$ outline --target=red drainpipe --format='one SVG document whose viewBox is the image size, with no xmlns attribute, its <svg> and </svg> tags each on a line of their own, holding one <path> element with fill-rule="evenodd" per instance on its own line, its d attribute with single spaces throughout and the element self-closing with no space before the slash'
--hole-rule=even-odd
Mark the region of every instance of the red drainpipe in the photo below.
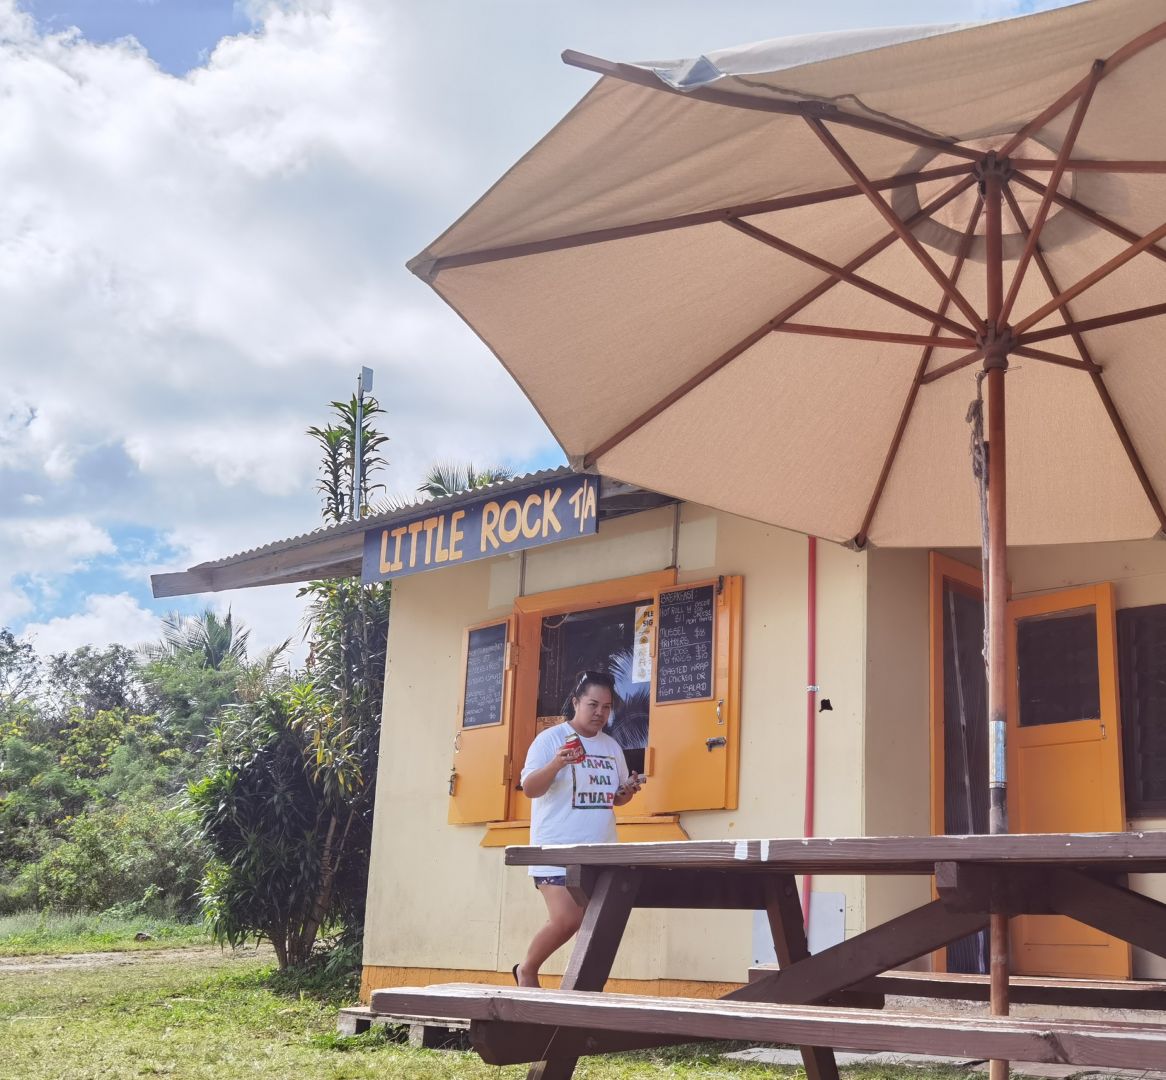
<svg viewBox="0 0 1166 1080">
<path fill-rule="evenodd" d="M 808 539 L 807 588 L 807 650 L 806 787 L 803 835 L 808 838 L 814 836 L 814 824 L 816 737 L 816 715 L 817 687 L 816 666 L 817 600 L 816 537 L 810 535 Z M 810 918 L 810 900 L 812 875 L 808 874 L 803 877 L 802 899 L 803 921 L 808 937 Z"/>
</svg>

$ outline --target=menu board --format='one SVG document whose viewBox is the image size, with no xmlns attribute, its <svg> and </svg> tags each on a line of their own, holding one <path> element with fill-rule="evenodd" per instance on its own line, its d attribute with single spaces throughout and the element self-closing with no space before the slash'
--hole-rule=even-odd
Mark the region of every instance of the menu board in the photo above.
<svg viewBox="0 0 1166 1080">
<path fill-rule="evenodd" d="M 661 704 L 712 698 L 714 677 L 714 605 L 715 585 L 709 585 L 660 593 L 658 626 L 656 703 Z"/>
<path fill-rule="evenodd" d="M 462 728 L 470 728 L 501 723 L 506 649 L 507 624 L 505 622 L 468 631 L 468 639 L 462 720 Z"/>
</svg>

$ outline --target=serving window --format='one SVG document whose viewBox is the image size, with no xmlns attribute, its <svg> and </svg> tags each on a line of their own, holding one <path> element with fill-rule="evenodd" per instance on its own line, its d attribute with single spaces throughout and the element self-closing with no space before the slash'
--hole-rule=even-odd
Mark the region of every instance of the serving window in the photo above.
<svg viewBox="0 0 1166 1080">
<path fill-rule="evenodd" d="M 652 671 L 652 615 L 654 610 L 651 598 L 646 597 L 640 601 L 542 616 L 536 729 L 559 722 L 579 671 L 598 670 L 613 675 L 616 693 L 612 719 L 607 731 L 622 746 L 630 770 L 642 773 L 648 740 Z"/>
<path fill-rule="evenodd" d="M 463 651 L 462 677 L 469 687 L 502 686 L 501 723 L 475 730 L 465 702 L 460 710 L 450 780 L 450 822 L 507 822 L 519 827 L 529 821 L 530 800 L 522 794 L 519 779 L 528 748 L 540 729 L 561 722 L 563 707 L 581 670 L 600 670 L 612 674 L 617 692 L 608 732 L 623 748 L 630 769 L 647 774 L 648 784 L 632 803 L 616 812 L 622 819 L 708 808 L 735 808 L 737 796 L 742 578 L 734 577 L 677 585 L 671 570 L 518 598 L 511 618 L 467 629 Z M 502 625 L 507 636 L 504 656 L 496 646 Z"/>
</svg>

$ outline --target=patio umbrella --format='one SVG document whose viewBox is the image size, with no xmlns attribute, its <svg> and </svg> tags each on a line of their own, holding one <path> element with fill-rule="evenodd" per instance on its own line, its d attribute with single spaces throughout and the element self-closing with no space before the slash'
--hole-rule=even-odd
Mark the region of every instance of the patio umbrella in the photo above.
<svg viewBox="0 0 1166 1080">
<path fill-rule="evenodd" d="M 1095 0 L 1026 18 L 962 27 L 924 27 L 779 40 L 680 61 L 625 64 L 569 53 L 563 59 L 603 76 L 580 103 L 455 224 L 410 264 L 484 339 L 525 391 L 573 463 L 649 488 L 770 523 L 858 545 L 957 546 L 984 541 L 972 456 L 987 457 L 991 829 L 1005 830 L 1004 546 L 1148 537 L 1164 527 L 1166 375 L 1152 320 L 1166 310 L 1166 111 L 1163 107 L 1166 15 L 1160 0 Z M 993 921 L 994 1005 L 1006 1008 L 1006 939 L 1003 920 Z M 988 453 L 969 452 L 968 407 L 985 389 Z"/>
</svg>

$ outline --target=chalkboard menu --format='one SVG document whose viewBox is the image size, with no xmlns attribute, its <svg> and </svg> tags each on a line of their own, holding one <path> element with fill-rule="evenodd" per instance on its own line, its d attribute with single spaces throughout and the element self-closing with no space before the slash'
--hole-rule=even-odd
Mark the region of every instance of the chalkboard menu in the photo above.
<svg viewBox="0 0 1166 1080">
<path fill-rule="evenodd" d="M 468 640 L 462 721 L 463 729 L 501 723 L 507 629 L 508 625 L 505 622 L 468 631 Z"/>
<path fill-rule="evenodd" d="M 714 649 L 714 585 L 661 593 L 658 616 L 656 703 L 661 704 L 713 698 Z"/>
</svg>

